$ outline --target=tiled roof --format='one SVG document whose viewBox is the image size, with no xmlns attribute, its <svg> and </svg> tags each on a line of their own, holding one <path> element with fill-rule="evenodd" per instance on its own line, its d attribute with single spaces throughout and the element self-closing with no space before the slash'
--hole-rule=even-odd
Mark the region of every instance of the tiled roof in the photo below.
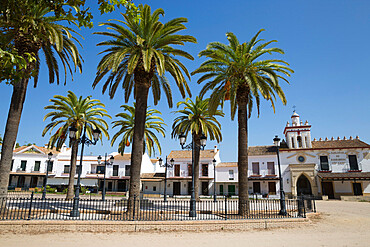
<svg viewBox="0 0 370 247">
<path fill-rule="evenodd" d="M 239 163 L 235 162 L 222 162 L 218 164 L 217 163 L 216 167 L 237 167 L 237 164 Z"/>
<path fill-rule="evenodd" d="M 319 177 L 323 179 L 346 179 L 344 178 L 351 179 L 363 179 L 365 178 L 370 179 L 370 172 L 348 172 L 344 173 L 319 173 L 318 176 Z"/>
<path fill-rule="evenodd" d="M 159 178 L 164 178 L 165 176 L 165 174 L 163 173 L 144 173 L 139 176 L 143 179 Z"/>
<path fill-rule="evenodd" d="M 26 148 L 32 149 L 33 147 L 39 150 L 45 154 L 49 154 L 47 153 L 52 152 L 53 154 L 58 153 L 60 153 L 60 151 L 57 151 L 55 147 L 51 149 L 45 148 L 46 147 L 41 147 L 34 145 L 30 145 L 32 146 L 22 146 L 14 149 L 13 152 L 13 153 L 17 153 L 22 151 L 23 150 L 28 149 Z M 69 149 L 68 147 L 67 151 Z"/>
<path fill-rule="evenodd" d="M 370 145 L 358 139 L 355 139 L 351 140 L 338 140 L 318 141 L 312 141 L 312 148 L 315 149 L 328 148 L 326 149 L 339 148 L 370 148 Z"/>
<path fill-rule="evenodd" d="M 123 155 L 119 154 L 114 156 L 114 160 L 130 160 L 131 158 L 131 154 L 129 153 L 124 153 Z"/>
<path fill-rule="evenodd" d="M 248 155 L 252 156 L 269 155 L 276 154 L 276 147 L 274 146 L 250 146 L 252 147 L 248 147 Z"/>
<path fill-rule="evenodd" d="M 169 159 L 174 158 L 176 161 L 176 157 L 178 159 L 191 159 L 192 157 L 192 151 L 190 150 L 174 150 L 176 151 L 171 151 L 171 152 L 168 156 Z M 214 150 L 213 149 L 210 149 L 206 150 L 201 150 L 200 154 L 200 158 L 214 158 L 215 154 Z"/>
</svg>

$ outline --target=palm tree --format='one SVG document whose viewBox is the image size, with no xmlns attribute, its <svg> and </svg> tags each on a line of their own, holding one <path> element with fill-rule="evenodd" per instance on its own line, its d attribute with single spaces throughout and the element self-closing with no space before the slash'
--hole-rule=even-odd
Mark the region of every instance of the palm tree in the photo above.
<svg viewBox="0 0 370 247">
<path fill-rule="evenodd" d="M 122 14 L 124 21 L 116 20 L 119 24 L 111 22 L 101 24 L 108 27 L 112 32 L 98 32 L 97 34 L 108 36 L 111 40 L 100 42 L 98 46 L 108 46 L 108 48 L 101 53 L 105 53 L 98 65 L 97 76 L 93 84 L 93 88 L 107 73 L 109 75 L 103 86 L 103 94 L 109 87 L 109 94 L 112 99 L 120 83 L 124 91 L 125 99 L 127 104 L 133 90 L 136 102 L 135 113 L 135 119 L 131 163 L 131 174 L 129 194 L 128 213 L 133 212 L 133 203 L 134 197 L 139 195 L 140 191 L 140 174 L 144 139 L 147 104 L 149 90 L 151 87 L 155 106 L 161 98 L 161 88 L 165 94 L 169 107 L 172 107 L 172 95 L 169 83 L 165 76 L 166 70 L 174 78 L 182 96 L 185 97 L 186 91 L 190 96 L 190 89 L 183 74 L 184 73 L 190 80 L 190 76 L 186 68 L 175 56 L 178 55 L 193 60 L 192 56 L 186 52 L 172 47 L 172 45 L 183 45 L 187 42 L 197 42 L 194 37 L 187 35 L 181 35 L 176 33 L 187 28 L 183 23 L 187 22 L 187 18 L 175 18 L 163 24 L 159 20 L 159 16 L 164 14 L 163 9 L 158 9 L 151 13 L 151 8 L 147 5 L 144 6 L 140 5 L 138 11 L 141 19 L 138 21 L 130 15 Z"/>
<path fill-rule="evenodd" d="M 229 44 L 227 45 L 217 42 L 213 42 L 208 44 L 207 48 L 199 53 L 200 58 L 203 56 L 209 59 L 203 63 L 191 74 L 205 73 L 198 81 L 198 83 L 209 80 L 203 87 L 199 95 L 203 96 L 207 91 L 212 91 L 210 98 L 210 111 L 214 112 L 220 104 L 223 105 L 225 101 L 230 100 L 231 112 L 231 118 L 234 119 L 236 111 L 238 109 L 238 168 L 239 190 L 239 214 L 245 215 L 248 209 L 247 205 L 248 197 L 248 153 L 247 130 L 247 119 L 250 118 L 254 101 L 259 115 L 260 101 L 260 96 L 270 101 L 275 112 L 274 102 L 277 94 L 285 106 L 286 100 L 284 93 L 279 84 L 279 79 L 289 82 L 284 76 L 290 76 L 294 71 L 288 67 L 289 64 L 282 60 L 273 59 L 261 60 L 260 57 L 265 54 L 279 53 L 284 54 L 283 50 L 276 48 L 265 48 L 270 44 L 277 41 L 261 42 L 264 40 L 258 39 L 259 34 L 264 30 L 260 30 L 250 41 L 240 44 L 236 36 L 232 33 L 226 33 Z"/>
<path fill-rule="evenodd" d="M 135 116 L 135 108 L 136 104 L 134 102 L 134 106 L 123 105 L 120 107 L 124 109 L 124 112 L 117 114 L 116 117 L 121 118 L 121 120 L 113 121 L 113 128 L 120 127 L 120 129 L 116 132 L 111 141 L 112 147 L 114 143 L 122 134 L 122 138 L 119 144 L 118 150 L 122 155 L 124 152 L 125 146 L 129 146 L 133 139 Z M 155 114 L 161 115 L 161 112 L 157 110 L 148 108 L 146 115 L 145 125 L 144 140 L 144 148 L 143 152 L 145 152 L 145 147 L 150 157 L 153 154 L 155 154 L 155 145 L 158 149 L 160 155 L 161 153 L 161 147 L 158 139 L 154 131 L 155 131 L 165 137 L 165 129 L 162 125 L 166 125 L 161 117 L 154 115 Z"/>
<path fill-rule="evenodd" d="M 67 96 L 55 95 L 53 99 L 49 100 L 53 103 L 45 107 L 46 110 L 52 110 L 45 115 L 44 120 L 50 118 L 51 122 L 44 128 L 42 135 L 43 137 L 48 132 L 52 133 L 55 128 L 58 129 L 51 135 L 48 145 L 49 148 L 56 146 L 59 150 L 68 136 L 69 127 L 73 126 L 77 129 L 76 138 L 78 139 L 82 133 L 84 125 L 86 124 L 86 132 L 91 140 L 92 134 L 92 130 L 95 128 L 99 128 L 109 140 L 109 135 L 107 131 L 108 125 L 103 117 L 111 118 L 104 109 L 105 105 L 96 99 L 91 99 L 91 96 L 84 98 L 76 96 L 73 92 L 69 91 Z M 76 167 L 78 147 L 78 142 L 73 140 L 70 144 L 72 148 L 71 153 L 70 171 L 69 178 L 68 190 L 66 199 L 72 199 L 74 194 L 74 179 L 76 171 Z"/>
<path fill-rule="evenodd" d="M 24 76 L 18 81 L 12 81 L 13 91 L 4 136 L 0 166 L 0 197 L 6 196 L 13 151 L 16 140 L 28 83 L 30 78 L 34 77 L 34 86 L 37 85 L 40 61 L 39 51 L 42 49 L 49 73 L 49 83 L 59 82 L 60 73 L 59 72 L 58 58 L 63 66 L 65 77 L 68 71 L 72 74 L 77 68 L 81 71 L 82 59 L 74 42 L 78 40 L 71 35 L 75 32 L 70 28 L 60 24 L 65 18 L 55 16 L 45 3 L 30 2 L 26 0 L 24 1 L 18 1 L 17 8 L 10 12 L 2 10 L 0 14 L 0 42 L 3 49 L 9 44 L 13 44 L 19 55 L 27 60 L 26 68 L 20 71 Z M 36 59 L 28 59 L 30 55 Z M 71 68 L 71 61 L 73 66 Z"/>
<path fill-rule="evenodd" d="M 208 109 L 209 103 L 209 99 L 203 99 L 197 96 L 194 103 L 189 97 L 186 101 L 178 102 L 177 107 L 183 106 L 184 108 L 174 112 L 181 115 L 175 118 L 172 128 L 172 138 L 178 137 L 180 134 L 184 134 L 187 136 L 190 132 L 194 142 L 196 146 L 200 147 L 200 139 L 202 135 L 209 136 L 211 140 L 217 140 L 217 142 L 222 141 L 221 125 L 218 121 L 215 116 L 225 116 L 220 110 L 217 110 L 211 115 Z M 196 200 L 199 200 L 199 171 L 200 149 L 196 148 L 194 151 L 194 184 L 195 196 Z"/>
</svg>

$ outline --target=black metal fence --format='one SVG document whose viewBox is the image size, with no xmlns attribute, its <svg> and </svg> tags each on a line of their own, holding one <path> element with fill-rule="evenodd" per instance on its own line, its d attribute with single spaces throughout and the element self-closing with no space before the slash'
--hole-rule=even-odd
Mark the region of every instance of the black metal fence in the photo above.
<svg viewBox="0 0 370 247">
<path fill-rule="evenodd" d="M 247 201 L 248 209 L 245 215 L 240 215 L 238 208 L 238 199 L 225 198 L 216 202 L 212 200 L 203 200 L 196 203 L 196 217 L 189 217 L 190 204 L 188 200 L 169 200 L 166 202 L 156 199 L 135 199 L 133 209 L 129 214 L 127 210 L 127 200 L 108 200 L 80 199 L 79 205 L 80 217 L 71 217 L 70 214 L 73 205 L 73 201 L 62 198 L 48 198 L 44 199 L 37 197 L 32 193 L 29 197 L 9 197 L 0 200 L 0 220 L 102 220 L 120 220 L 127 221 L 131 220 L 146 221 L 173 220 L 179 221 L 188 220 L 217 220 L 240 219 L 260 219 L 287 218 L 306 217 L 306 210 L 309 200 L 300 199 L 286 200 L 286 205 L 287 215 L 284 216 L 279 214 L 280 208 L 280 204 L 279 200 L 273 199 L 251 199 Z M 311 200 L 309 205 L 314 205 L 315 201 Z"/>
</svg>

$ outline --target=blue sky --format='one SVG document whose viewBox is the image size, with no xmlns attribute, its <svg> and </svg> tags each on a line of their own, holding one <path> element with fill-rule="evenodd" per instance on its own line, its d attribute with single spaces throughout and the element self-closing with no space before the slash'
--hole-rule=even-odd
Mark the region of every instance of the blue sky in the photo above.
<svg viewBox="0 0 370 247">
<path fill-rule="evenodd" d="M 206 47 L 207 43 L 214 41 L 227 43 L 225 32 L 234 32 L 242 43 L 247 41 L 261 28 L 267 30 L 260 36 L 266 40 L 279 40 L 273 45 L 285 50 L 285 55 L 274 55 L 274 57 L 288 61 L 295 72 L 290 79 L 290 86 L 282 81 L 281 85 L 286 94 L 288 102 L 285 107 L 278 101 L 275 114 L 268 102 L 261 102 L 261 114 L 258 118 L 255 111 L 249 122 L 249 145 L 270 145 L 275 134 L 283 137 L 282 132 L 292 113 L 294 104 L 302 120 L 308 120 L 312 127 L 312 138 L 338 137 L 359 135 L 361 140 L 370 143 L 369 123 L 370 119 L 370 84 L 365 72 L 370 70 L 370 51 L 368 47 L 370 36 L 370 1 L 251 1 L 165 1 L 153 0 L 134 3 L 149 3 L 153 9 L 164 8 L 165 16 L 160 20 L 165 21 L 178 17 L 188 17 L 187 29 L 184 33 L 192 35 L 198 39 L 198 44 L 188 44 L 183 48 L 195 57 L 194 61 L 182 60 L 190 72 L 196 69 L 203 60 L 198 58 L 197 54 Z M 95 45 L 104 38 L 91 33 L 95 31 L 106 30 L 96 24 L 108 19 L 121 17 L 118 11 L 100 16 L 95 5 L 91 7 L 96 16 L 94 29 L 84 29 L 80 31 L 83 36 L 81 53 L 85 61 L 82 74 L 74 74 L 74 82 L 68 77 L 66 86 L 53 84 L 49 85 L 46 65 L 42 63 L 38 87 L 34 89 L 30 83 L 27 94 L 17 140 L 22 145 L 30 142 L 39 145 L 47 143 L 49 136 L 42 137 L 41 132 L 48 122 L 43 122 L 43 118 L 46 113 L 44 107 L 49 104 L 49 99 L 58 94 L 66 95 L 69 90 L 85 97 L 89 95 L 100 100 L 105 104 L 109 114 L 113 116 L 120 112 L 119 106 L 124 104 L 122 91 L 118 90 L 114 99 L 110 100 L 108 95 L 101 95 L 101 83 L 94 91 L 91 86 L 95 76 L 97 64 L 102 56 L 96 55 L 103 49 Z M 229 104 L 225 104 L 225 117 L 221 119 L 223 138 L 222 143 L 208 142 L 207 149 L 217 145 L 221 150 L 221 160 L 226 161 L 237 161 L 237 122 L 230 119 Z M 172 123 L 175 116 L 172 112 L 177 109 L 169 109 L 164 98 L 155 108 L 161 111 L 167 126 L 167 137 L 160 139 L 164 156 L 172 150 L 180 148 L 178 140 L 172 140 L 170 136 Z M 0 83 L 0 132 L 3 136 L 11 95 L 12 87 Z M 103 139 L 103 145 L 99 143 L 86 149 L 85 154 L 101 154 L 117 150 L 117 144 L 111 147 L 107 139 Z M 190 84 L 194 98 L 198 93 L 202 85 L 195 83 L 200 76 L 193 76 Z M 171 84 L 175 103 L 182 100 L 172 78 L 168 77 Z M 148 104 L 154 108 L 153 99 L 149 97 Z M 115 130 L 110 129 L 109 133 L 113 136 Z"/>
</svg>

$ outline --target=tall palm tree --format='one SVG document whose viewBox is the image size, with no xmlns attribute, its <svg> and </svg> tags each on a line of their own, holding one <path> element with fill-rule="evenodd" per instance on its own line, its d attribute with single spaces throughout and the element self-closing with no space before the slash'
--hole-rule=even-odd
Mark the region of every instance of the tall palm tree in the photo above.
<svg viewBox="0 0 370 247">
<path fill-rule="evenodd" d="M 66 75 L 68 70 L 71 74 L 78 68 L 81 72 L 82 66 L 82 59 L 74 42 L 79 42 L 72 34 L 77 34 L 72 29 L 66 26 L 63 22 L 65 18 L 55 16 L 43 1 L 39 3 L 33 2 L 25 1 L 18 1 L 17 7 L 10 12 L 2 9 L 0 13 L 0 44 L 4 50 L 10 43 L 18 51 L 18 55 L 24 58 L 27 62 L 26 68 L 21 71 L 24 76 L 18 81 L 12 82 L 13 90 L 4 136 L 4 141 L 2 147 L 2 154 L 0 164 L 0 197 L 6 196 L 13 151 L 16 140 L 28 84 L 30 78 L 34 77 L 34 86 L 37 85 L 39 71 L 41 59 L 39 53 L 42 49 L 47 67 L 49 71 L 49 83 L 59 82 L 60 75 L 59 70 L 58 59 L 64 70 Z M 28 59 L 31 54 L 36 59 Z"/>
<path fill-rule="evenodd" d="M 113 121 L 113 128 L 120 127 L 120 129 L 116 132 L 111 141 L 111 146 L 122 134 L 122 138 L 119 144 L 118 150 L 122 155 L 124 152 L 125 146 L 129 146 L 133 139 L 134 128 L 135 118 L 135 108 L 136 104 L 134 102 L 134 106 L 123 105 L 120 107 L 124 109 L 124 112 L 118 114 L 115 116 L 121 119 L 119 120 Z M 158 149 L 160 155 L 161 153 L 161 147 L 158 139 L 155 132 L 160 133 L 165 138 L 165 129 L 162 125 L 166 125 L 163 119 L 159 116 L 153 115 L 156 114 L 161 115 L 161 112 L 157 110 L 148 108 L 146 115 L 145 125 L 144 140 L 144 148 L 143 152 L 145 152 L 145 148 L 148 152 L 149 156 L 152 156 L 152 154 L 155 154 L 155 145 Z"/>
<path fill-rule="evenodd" d="M 101 24 L 113 31 L 109 32 L 97 32 L 112 39 L 99 43 L 98 46 L 108 46 L 108 48 L 101 53 L 105 54 L 98 65 L 97 76 L 93 84 L 93 88 L 107 73 L 109 75 L 103 86 L 103 94 L 109 87 L 109 94 L 112 98 L 121 82 L 125 94 L 125 100 L 127 104 L 133 90 L 136 102 L 135 113 L 135 120 L 131 161 L 131 174 L 129 194 L 128 213 L 133 212 L 133 203 L 134 197 L 139 195 L 140 191 L 140 175 L 144 137 L 148 94 L 151 87 L 155 106 L 161 98 L 161 88 L 167 97 L 169 107 L 172 107 L 172 95 L 170 86 L 165 76 L 166 70 L 174 78 L 182 96 L 185 97 L 186 91 L 190 96 L 190 89 L 184 76 L 183 72 L 190 80 L 190 76 L 186 68 L 175 56 L 180 56 L 193 60 L 192 56 L 186 52 L 172 47 L 172 45 L 183 45 L 187 42 L 195 43 L 196 39 L 192 36 L 176 34 L 187 27 L 182 23 L 188 22 L 186 18 L 175 18 L 165 23 L 159 22 L 159 16 L 164 14 L 163 9 L 158 9 L 151 13 L 151 8 L 147 5 L 144 6 L 140 5 L 138 11 L 141 18 L 139 21 L 127 14 L 122 14 L 124 21 L 116 20 L 119 24 L 111 22 Z"/>
<path fill-rule="evenodd" d="M 222 106 L 226 100 L 230 100 L 231 112 L 231 118 L 234 119 L 236 111 L 238 109 L 238 168 L 239 190 L 239 214 L 245 215 L 248 209 L 247 205 L 248 197 L 248 161 L 247 120 L 251 115 L 253 105 L 254 101 L 259 115 L 260 101 L 260 96 L 269 101 L 275 111 L 274 103 L 277 94 L 285 106 L 286 100 L 284 93 L 279 84 L 279 79 L 289 82 L 284 76 L 290 76 L 294 71 L 288 67 L 290 65 L 283 60 L 273 59 L 262 60 L 260 57 L 265 54 L 279 53 L 284 54 L 283 50 L 276 48 L 265 48 L 270 44 L 277 41 L 264 42 L 260 39 L 256 39 L 263 30 L 262 28 L 250 41 L 240 44 L 236 36 L 232 33 L 227 33 L 228 45 L 218 42 L 209 43 L 206 49 L 200 52 L 199 56 L 208 58 L 208 60 L 202 63 L 192 74 L 205 73 L 198 81 L 198 83 L 209 80 L 203 87 L 200 93 L 201 96 L 207 92 L 212 91 L 210 98 L 210 109 L 213 113 L 221 103 Z"/>
<path fill-rule="evenodd" d="M 91 96 L 84 98 L 76 96 L 73 92 L 69 91 L 67 96 L 55 95 L 53 99 L 49 100 L 53 103 L 45 107 L 46 110 L 52 110 L 44 116 L 44 121 L 49 118 L 52 121 L 44 128 L 42 135 L 43 137 L 48 132 L 52 133 L 55 128 L 58 128 L 51 136 L 48 144 L 49 148 L 56 146 L 59 150 L 68 136 L 69 127 L 73 126 L 77 129 L 76 136 L 77 140 L 82 135 L 84 126 L 86 123 L 86 132 L 90 139 L 92 138 L 92 129 L 99 128 L 109 140 L 109 135 L 107 131 L 108 125 L 103 117 L 111 118 L 104 109 L 105 105 L 96 99 L 91 99 Z M 70 144 L 72 148 L 71 153 L 70 171 L 69 178 L 68 190 L 66 199 L 72 199 L 74 194 L 74 180 L 76 171 L 76 167 L 78 147 L 78 142 L 73 140 Z"/>
<path fill-rule="evenodd" d="M 203 99 L 197 96 L 194 103 L 189 97 L 186 101 L 178 102 L 177 107 L 183 106 L 183 109 L 174 112 L 181 115 L 176 117 L 173 124 L 172 129 L 172 138 L 178 137 L 181 134 L 185 134 L 186 136 L 190 133 L 194 142 L 196 146 L 200 147 L 200 139 L 202 135 L 208 136 L 212 140 L 222 141 L 221 125 L 216 118 L 216 116 L 225 116 L 220 110 L 217 110 L 211 115 L 208 109 L 209 105 L 209 99 Z M 194 184 L 195 196 L 196 200 L 199 200 L 199 171 L 200 149 L 197 147 L 194 151 Z"/>
</svg>

